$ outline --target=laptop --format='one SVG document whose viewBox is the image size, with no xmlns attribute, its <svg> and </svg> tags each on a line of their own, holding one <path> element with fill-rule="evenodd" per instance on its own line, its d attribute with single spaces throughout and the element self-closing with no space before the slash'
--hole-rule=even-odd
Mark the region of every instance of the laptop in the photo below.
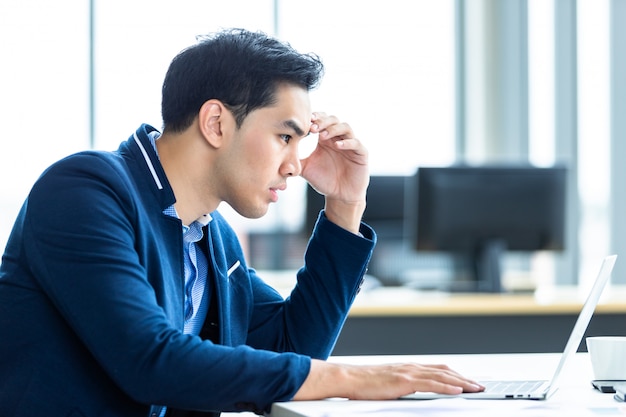
<svg viewBox="0 0 626 417">
<path fill-rule="evenodd" d="M 477 393 L 465 393 L 457 395 L 451 395 L 417 392 L 400 398 L 405 399 L 429 399 L 459 397 L 470 399 L 522 399 L 545 400 L 557 389 L 558 381 L 565 364 L 576 352 L 581 342 L 604 288 L 610 277 L 617 255 L 611 255 L 604 258 L 599 272 L 591 290 L 584 304 L 569 338 L 559 362 L 551 380 L 481 381 L 479 382 L 486 387 L 485 391 Z"/>
</svg>

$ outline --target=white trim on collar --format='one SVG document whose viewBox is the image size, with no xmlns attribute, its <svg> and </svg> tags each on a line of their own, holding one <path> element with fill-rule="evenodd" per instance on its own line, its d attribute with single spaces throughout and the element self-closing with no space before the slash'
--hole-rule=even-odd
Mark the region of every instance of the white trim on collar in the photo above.
<svg viewBox="0 0 626 417">
<path fill-rule="evenodd" d="M 211 215 L 209 214 L 205 214 L 196 219 L 196 222 L 200 223 L 202 226 L 206 226 L 212 219 Z"/>
<path fill-rule="evenodd" d="M 133 136 L 141 151 L 155 182 L 159 190 L 163 189 L 163 187 L 159 178 L 158 177 L 153 165 L 145 149 L 135 132 Z"/>
</svg>

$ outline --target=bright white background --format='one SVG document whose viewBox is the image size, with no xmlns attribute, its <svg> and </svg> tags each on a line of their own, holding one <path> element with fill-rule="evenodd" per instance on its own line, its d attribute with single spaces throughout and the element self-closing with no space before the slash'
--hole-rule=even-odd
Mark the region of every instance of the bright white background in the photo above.
<svg viewBox="0 0 626 417">
<path fill-rule="evenodd" d="M 320 88 L 312 94 L 314 109 L 332 113 L 349 122 L 371 151 L 372 174 L 411 174 L 418 165 L 448 164 L 455 161 L 454 0 L 420 1 L 319 0 L 314 3 L 282 0 L 276 12 L 274 0 L 182 0 L 175 2 L 167 0 L 95 0 L 94 111 L 94 148 L 115 149 L 142 121 L 160 127 L 160 88 L 168 63 L 178 51 L 194 42 L 196 35 L 231 26 L 265 31 L 284 39 L 303 52 L 316 52 L 325 60 L 327 74 Z M 3 248 L 16 215 L 34 180 L 49 164 L 66 155 L 90 147 L 89 64 L 89 2 L 81 0 L 0 0 L 0 121 L 3 127 L 0 139 L 0 247 Z M 588 255 L 591 267 L 608 246 L 608 145 L 609 141 L 608 0 L 579 0 L 579 101 L 580 193 L 583 209 L 580 236 L 583 267 Z M 529 72 L 531 160 L 543 164 L 552 163 L 554 81 L 551 77 L 554 64 L 550 43 L 553 36 L 553 2 L 549 0 L 529 0 Z M 234 222 L 242 228 L 298 228 L 302 219 L 303 183 L 296 180 L 262 222 L 243 221 L 231 213 Z M 590 276 L 582 267 L 581 276 Z"/>
</svg>

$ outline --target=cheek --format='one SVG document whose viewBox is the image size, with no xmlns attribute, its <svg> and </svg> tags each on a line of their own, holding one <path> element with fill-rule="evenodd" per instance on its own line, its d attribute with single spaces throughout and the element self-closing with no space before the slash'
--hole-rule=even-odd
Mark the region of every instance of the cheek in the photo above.
<svg viewBox="0 0 626 417">
<path fill-rule="evenodd" d="M 275 142 L 270 138 L 265 136 L 259 135 L 258 137 L 252 138 L 248 140 L 248 154 L 253 157 L 257 156 L 261 156 L 266 157 L 277 151 L 275 148 L 276 147 Z"/>
<path fill-rule="evenodd" d="M 260 176 L 264 172 L 270 172 L 273 174 L 277 171 L 280 164 L 281 153 L 280 142 L 277 146 L 271 140 L 260 138 L 258 140 L 250 145 L 247 150 L 245 159 L 246 163 L 249 167 L 254 167 Z"/>
</svg>

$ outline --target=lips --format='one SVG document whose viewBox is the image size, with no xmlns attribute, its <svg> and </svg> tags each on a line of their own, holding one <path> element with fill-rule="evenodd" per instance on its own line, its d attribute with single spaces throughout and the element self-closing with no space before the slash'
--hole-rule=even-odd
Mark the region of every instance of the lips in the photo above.
<svg viewBox="0 0 626 417">
<path fill-rule="evenodd" d="M 276 187 L 272 187 L 270 188 L 271 200 L 273 202 L 277 202 L 279 197 L 278 196 L 278 191 L 283 191 L 287 188 L 286 184 L 282 184 Z"/>
<path fill-rule="evenodd" d="M 271 188 L 270 189 L 270 198 L 271 202 L 275 202 L 274 203 L 278 201 L 278 194 L 277 189 Z"/>
</svg>

